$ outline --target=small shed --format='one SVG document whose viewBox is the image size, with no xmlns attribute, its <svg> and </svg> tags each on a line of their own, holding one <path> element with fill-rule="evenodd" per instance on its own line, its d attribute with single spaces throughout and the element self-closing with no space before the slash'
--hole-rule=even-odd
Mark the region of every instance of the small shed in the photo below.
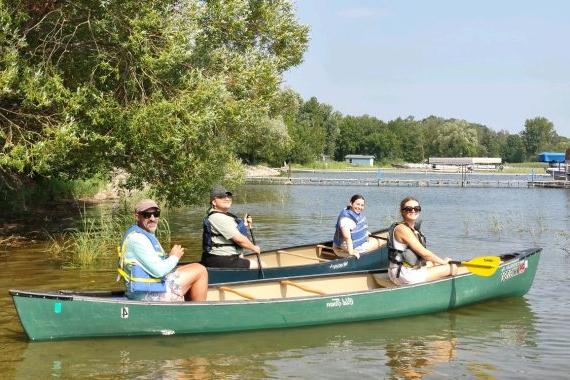
<svg viewBox="0 0 570 380">
<path fill-rule="evenodd" d="M 369 166 L 373 166 L 374 164 L 374 160 L 375 156 L 371 155 L 346 155 L 345 157 L 345 161 L 350 164 L 354 165 Z"/>
</svg>

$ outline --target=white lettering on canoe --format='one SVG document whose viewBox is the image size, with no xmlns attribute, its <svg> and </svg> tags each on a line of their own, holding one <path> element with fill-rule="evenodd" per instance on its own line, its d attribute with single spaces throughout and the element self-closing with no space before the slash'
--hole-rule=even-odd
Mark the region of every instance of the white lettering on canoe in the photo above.
<svg viewBox="0 0 570 380">
<path fill-rule="evenodd" d="M 510 264 L 502 268 L 501 277 L 501 282 L 506 281 L 525 272 L 528 267 L 528 260 L 524 260 L 522 261 L 518 261 Z"/>
<path fill-rule="evenodd" d="M 121 309 L 121 311 L 120 315 L 122 319 L 127 319 L 129 316 L 129 311 L 128 307 L 123 306 Z"/>
<path fill-rule="evenodd" d="M 348 262 L 346 260 L 345 262 L 336 264 L 331 264 L 330 267 L 331 270 L 335 270 L 343 268 L 347 266 L 348 264 Z"/>
<path fill-rule="evenodd" d="M 326 306 L 327 308 L 331 308 L 347 306 L 351 306 L 355 303 L 351 297 L 343 297 L 341 298 L 334 298 L 329 302 L 327 302 Z"/>
</svg>

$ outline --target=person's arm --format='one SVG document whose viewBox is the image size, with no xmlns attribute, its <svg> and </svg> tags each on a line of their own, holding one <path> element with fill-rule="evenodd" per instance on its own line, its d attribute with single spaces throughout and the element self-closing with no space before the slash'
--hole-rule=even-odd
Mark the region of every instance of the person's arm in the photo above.
<svg viewBox="0 0 570 380">
<path fill-rule="evenodd" d="M 245 249 L 251 250 L 256 253 L 260 253 L 260 247 L 254 244 L 244 235 L 239 231 L 235 222 L 231 217 L 220 214 L 214 214 L 209 218 L 211 227 L 227 239 L 231 240 L 241 247 Z"/>
<path fill-rule="evenodd" d="M 183 253 L 183 249 L 179 246 L 174 246 L 170 256 L 166 259 L 161 259 L 157 254 L 148 238 L 141 234 L 135 233 L 128 237 L 128 249 L 132 254 L 134 259 L 140 264 L 143 269 L 153 277 L 158 278 L 162 277 L 172 271 L 176 266 Z"/>
<path fill-rule="evenodd" d="M 243 248 L 247 249 L 259 254 L 260 252 L 260 247 L 256 245 L 253 244 L 247 237 L 242 234 L 238 232 L 238 234 L 232 237 L 231 240 L 232 240 L 237 244 Z"/>
<path fill-rule="evenodd" d="M 401 242 L 405 244 L 413 251 L 427 261 L 430 261 L 436 264 L 447 264 L 450 259 L 443 259 L 438 256 L 423 246 L 417 238 L 415 234 L 407 227 L 403 225 L 398 225 L 395 230 L 395 237 Z"/>
</svg>

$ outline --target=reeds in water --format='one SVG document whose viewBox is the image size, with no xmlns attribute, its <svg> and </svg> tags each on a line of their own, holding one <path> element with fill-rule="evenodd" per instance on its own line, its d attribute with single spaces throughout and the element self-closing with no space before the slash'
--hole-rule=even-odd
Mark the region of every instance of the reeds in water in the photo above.
<svg viewBox="0 0 570 380">
<path fill-rule="evenodd" d="M 123 235 L 130 225 L 135 222 L 131 207 L 123 207 L 107 212 L 100 210 L 98 216 L 90 216 L 84 211 L 81 215 L 80 227 L 57 236 L 50 236 L 51 242 L 48 249 L 51 255 L 63 261 L 65 266 L 72 267 L 87 267 L 101 260 L 118 259 L 118 248 L 122 242 Z M 170 245 L 170 229 L 168 221 L 163 212 L 157 233 L 160 241 Z"/>
</svg>

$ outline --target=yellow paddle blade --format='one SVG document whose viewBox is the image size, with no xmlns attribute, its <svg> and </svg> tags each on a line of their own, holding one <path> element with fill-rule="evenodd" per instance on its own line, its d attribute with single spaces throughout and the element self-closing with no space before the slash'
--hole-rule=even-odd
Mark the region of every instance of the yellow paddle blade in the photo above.
<svg viewBox="0 0 570 380">
<path fill-rule="evenodd" d="M 481 276 L 486 276 L 484 277 L 492 276 L 496 271 L 501 262 L 500 257 L 496 256 L 480 256 L 482 257 L 477 257 L 468 261 L 462 261 L 461 265 L 465 266 L 472 273 Z"/>
</svg>

